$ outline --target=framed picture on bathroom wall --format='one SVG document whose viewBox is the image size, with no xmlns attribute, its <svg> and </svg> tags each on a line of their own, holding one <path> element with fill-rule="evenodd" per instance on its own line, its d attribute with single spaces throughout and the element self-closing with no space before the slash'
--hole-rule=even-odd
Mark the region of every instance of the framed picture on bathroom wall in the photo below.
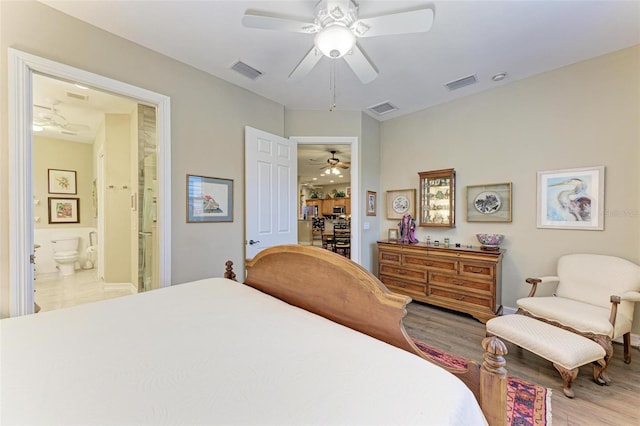
<svg viewBox="0 0 640 426">
<path fill-rule="evenodd" d="M 79 198 L 63 198 L 49 197 L 48 200 L 49 224 L 79 223 L 80 212 L 79 211 Z"/>
<path fill-rule="evenodd" d="M 76 175 L 76 171 L 53 169 L 48 169 L 48 192 L 51 194 L 77 194 Z"/>
</svg>

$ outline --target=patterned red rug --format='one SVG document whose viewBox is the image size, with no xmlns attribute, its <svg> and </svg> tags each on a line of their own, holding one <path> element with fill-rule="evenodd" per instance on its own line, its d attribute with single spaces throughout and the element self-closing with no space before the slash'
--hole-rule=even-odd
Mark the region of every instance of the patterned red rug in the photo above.
<svg viewBox="0 0 640 426">
<path fill-rule="evenodd" d="M 542 426 L 551 425 L 551 390 L 516 377 L 509 377 L 507 381 L 507 424 L 513 426 Z M 440 363 L 456 368 L 465 368 L 467 364 L 466 359 L 446 352 L 428 345 L 418 340 L 413 339 L 417 347 L 430 358 L 435 360 Z"/>
</svg>

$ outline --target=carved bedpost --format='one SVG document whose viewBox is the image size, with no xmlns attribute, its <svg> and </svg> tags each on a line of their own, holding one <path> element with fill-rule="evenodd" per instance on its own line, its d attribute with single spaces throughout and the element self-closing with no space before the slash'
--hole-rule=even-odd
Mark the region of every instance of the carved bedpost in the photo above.
<svg viewBox="0 0 640 426">
<path fill-rule="evenodd" d="M 230 279 L 234 281 L 236 281 L 236 275 L 233 271 L 233 262 L 229 260 L 230 261 L 225 262 L 225 267 L 226 265 L 224 276 L 224 278 Z"/>
<path fill-rule="evenodd" d="M 506 362 L 503 356 L 508 353 L 506 346 L 501 340 L 494 336 L 483 338 L 482 345 L 486 352 L 483 355 L 483 362 L 480 371 L 480 393 L 481 397 L 480 404 L 483 412 L 490 426 L 505 426 L 507 421 L 506 414 L 507 377 Z"/>
</svg>

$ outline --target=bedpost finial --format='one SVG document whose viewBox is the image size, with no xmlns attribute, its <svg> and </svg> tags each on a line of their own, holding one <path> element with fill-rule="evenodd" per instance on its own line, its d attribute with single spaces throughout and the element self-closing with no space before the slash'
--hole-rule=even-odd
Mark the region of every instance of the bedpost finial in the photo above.
<svg viewBox="0 0 640 426">
<path fill-rule="evenodd" d="M 236 275 L 233 271 L 233 262 L 229 260 L 225 262 L 226 269 L 225 267 L 224 279 L 225 278 L 229 279 L 235 281 L 236 281 Z"/>
<path fill-rule="evenodd" d="M 486 351 L 483 355 L 483 359 L 482 368 L 493 373 L 501 375 L 506 375 L 506 370 L 505 368 L 506 362 L 503 356 L 508 353 L 506 346 L 502 341 L 495 336 L 490 336 L 483 339 L 482 344 L 483 349 Z"/>
</svg>

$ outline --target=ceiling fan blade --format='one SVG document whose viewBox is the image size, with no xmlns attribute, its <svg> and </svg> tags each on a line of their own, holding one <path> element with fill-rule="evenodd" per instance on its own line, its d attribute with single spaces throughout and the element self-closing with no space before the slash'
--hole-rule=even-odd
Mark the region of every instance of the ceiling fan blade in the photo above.
<svg viewBox="0 0 640 426">
<path fill-rule="evenodd" d="M 313 68 L 321 58 L 323 56 L 322 53 L 317 50 L 314 45 L 310 50 L 289 75 L 288 78 L 289 81 L 296 82 L 302 80 Z"/>
<path fill-rule="evenodd" d="M 314 23 L 301 21 L 294 19 L 286 18 L 264 12 L 258 11 L 247 10 L 242 19 L 242 23 L 245 27 L 270 30 L 274 30 L 305 33 L 316 33 L 320 28 Z"/>
<path fill-rule="evenodd" d="M 371 37 L 387 35 L 415 33 L 428 31 L 432 26 L 434 18 L 434 11 L 430 8 L 416 10 L 368 18 L 360 19 L 353 24 L 355 34 L 359 37 Z"/>
<path fill-rule="evenodd" d="M 78 131 L 87 131 L 91 129 L 90 126 L 78 123 L 69 123 L 61 127 L 65 128 L 64 129 L 77 132 Z"/>
<path fill-rule="evenodd" d="M 366 84 L 374 80 L 377 76 L 378 72 L 372 63 L 365 55 L 356 43 L 351 52 L 343 56 L 345 60 L 350 67 L 363 84 Z"/>
</svg>

